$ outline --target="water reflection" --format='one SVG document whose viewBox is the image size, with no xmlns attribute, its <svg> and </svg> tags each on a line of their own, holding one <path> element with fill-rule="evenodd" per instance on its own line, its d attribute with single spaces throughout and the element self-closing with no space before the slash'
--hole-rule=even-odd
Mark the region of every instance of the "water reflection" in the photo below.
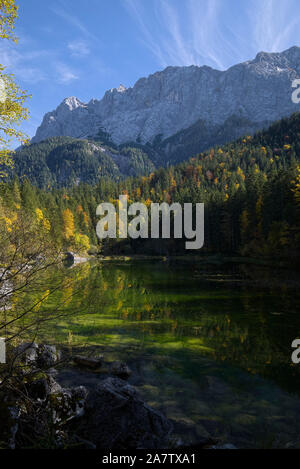
<svg viewBox="0 0 300 469">
<path fill-rule="evenodd" d="M 39 329 L 38 340 L 63 344 L 70 347 L 87 346 L 101 347 L 109 357 L 126 359 L 135 370 L 135 382 L 149 403 L 163 410 L 177 422 L 177 432 L 195 441 L 201 436 L 212 435 L 226 438 L 242 446 L 281 446 L 298 444 L 300 405 L 298 397 L 300 386 L 299 368 L 291 363 L 291 343 L 300 333 L 299 297 L 295 275 L 288 272 L 275 273 L 263 268 L 245 266 L 215 267 L 154 262 L 150 263 L 87 263 L 70 270 L 55 271 L 47 281 L 49 285 L 56 282 L 62 286 L 54 295 L 45 296 L 41 315 L 58 307 L 63 314 L 50 324 L 46 323 Z M 32 292 L 21 299 L 24 303 L 32 301 Z"/>
</svg>

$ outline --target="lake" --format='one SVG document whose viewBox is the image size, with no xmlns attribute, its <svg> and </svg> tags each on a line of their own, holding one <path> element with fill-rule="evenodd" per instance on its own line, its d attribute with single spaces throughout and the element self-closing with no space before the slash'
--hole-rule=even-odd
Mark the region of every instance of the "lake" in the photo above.
<svg viewBox="0 0 300 469">
<path fill-rule="evenodd" d="M 294 272 L 249 265 L 156 261 L 104 262 L 89 262 L 70 269 L 64 268 L 53 271 L 47 281 L 49 288 L 56 282 L 58 289 L 54 295 L 44 294 L 40 315 L 58 308 L 57 317 L 39 327 L 36 340 L 56 344 L 73 353 L 81 349 L 85 352 L 103 353 L 107 361 L 124 359 L 134 371 L 129 381 L 136 386 L 147 403 L 165 413 L 175 424 L 175 433 L 185 443 L 196 443 L 201 438 L 212 436 L 241 447 L 300 447 L 300 365 L 291 363 L 292 341 L 300 335 L 300 299 L 298 278 Z M 84 384 L 91 386 L 106 375 L 66 369 L 62 369 L 60 378 L 63 384 Z M 21 299 L 24 303 L 32 301 L 32 296 L 42 293 L 29 292 Z"/>
</svg>

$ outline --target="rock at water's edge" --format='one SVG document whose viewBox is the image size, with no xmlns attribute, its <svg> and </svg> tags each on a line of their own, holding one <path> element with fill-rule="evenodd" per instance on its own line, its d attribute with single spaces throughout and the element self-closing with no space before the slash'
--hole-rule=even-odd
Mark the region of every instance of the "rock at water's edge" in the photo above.
<svg viewBox="0 0 300 469">
<path fill-rule="evenodd" d="M 140 397 L 135 389 L 124 381 L 117 378 L 108 378 L 99 384 L 95 392 L 91 393 L 87 401 L 86 415 L 83 417 L 84 425 L 84 431 L 82 437 L 94 443 L 98 449 L 131 449 L 146 448 L 151 449 L 168 447 L 171 434 L 173 428 L 171 422 L 160 413 L 148 406 Z"/>
</svg>

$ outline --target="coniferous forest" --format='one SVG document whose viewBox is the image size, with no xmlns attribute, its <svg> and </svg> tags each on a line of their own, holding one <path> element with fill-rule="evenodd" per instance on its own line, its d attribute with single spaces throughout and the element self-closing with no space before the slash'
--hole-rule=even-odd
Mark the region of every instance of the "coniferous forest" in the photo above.
<svg viewBox="0 0 300 469">
<path fill-rule="evenodd" d="M 274 124 L 268 129 L 253 136 L 246 136 L 226 145 L 207 150 L 178 165 L 159 169 L 140 177 L 122 178 L 117 181 L 113 178 L 101 177 L 94 184 L 80 183 L 70 188 L 42 189 L 37 187 L 35 176 L 13 177 L 1 184 L 1 219 L 8 229 L 20 213 L 28 215 L 46 235 L 60 248 L 78 251 L 88 251 L 101 254 L 144 254 L 177 255 L 186 253 L 181 240 L 142 241 L 136 240 L 106 240 L 102 243 L 97 240 L 95 228 L 97 223 L 96 206 L 102 202 L 109 201 L 117 205 L 119 195 L 127 194 L 129 203 L 139 201 L 149 206 L 152 202 L 205 203 L 205 244 L 203 252 L 213 254 L 226 254 L 265 258 L 292 259 L 297 262 L 300 245 L 299 229 L 300 179 L 300 114 L 296 113 L 288 119 L 284 119 Z M 87 166 L 85 153 L 72 152 L 75 162 Z"/>
</svg>

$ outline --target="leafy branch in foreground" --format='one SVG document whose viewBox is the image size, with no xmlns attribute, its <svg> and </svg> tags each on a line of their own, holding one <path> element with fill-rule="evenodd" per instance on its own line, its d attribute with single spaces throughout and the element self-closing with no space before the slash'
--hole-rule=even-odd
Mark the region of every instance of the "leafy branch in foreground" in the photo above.
<svg viewBox="0 0 300 469">
<path fill-rule="evenodd" d="M 29 119 L 29 114 L 28 110 L 24 105 L 26 99 L 30 97 L 26 91 L 21 90 L 19 86 L 15 83 L 15 79 L 13 74 L 5 73 L 6 68 L 4 64 L 0 64 L 0 177 L 6 174 L 5 167 L 12 166 L 12 154 L 11 147 L 16 141 L 22 145 L 26 144 L 28 140 L 27 136 L 17 128 L 23 121 Z M 16 19 L 18 18 L 18 8 L 14 0 L 0 0 L 0 38 L 17 42 L 17 39 L 13 33 Z"/>
<path fill-rule="evenodd" d="M 0 20 L 0 38 L 5 39 L 9 39 L 17 43 L 17 39 L 14 34 L 14 30 L 15 22 L 18 17 L 18 9 L 19 7 L 15 4 L 15 0 L 0 0 L 0 13 L 1 11 Z"/>
</svg>

